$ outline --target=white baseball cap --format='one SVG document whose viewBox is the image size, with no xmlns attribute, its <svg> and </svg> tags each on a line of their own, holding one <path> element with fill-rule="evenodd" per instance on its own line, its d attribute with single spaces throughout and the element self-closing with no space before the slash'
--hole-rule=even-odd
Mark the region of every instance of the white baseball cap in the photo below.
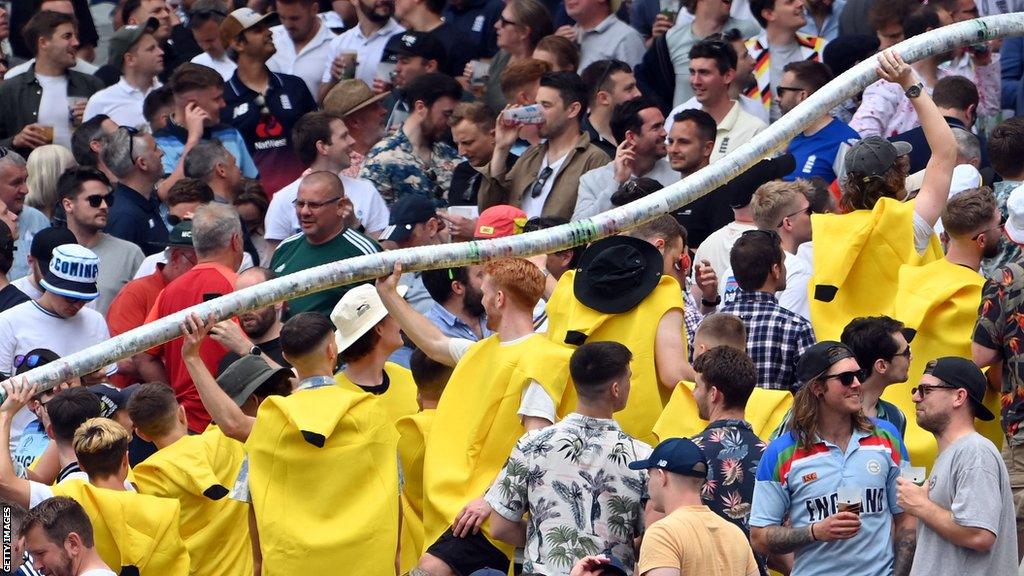
<svg viewBox="0 0 1024 576">
<path fill-rule="evenodd" d="M 1019 244 L 1024 244 L 1024 184 L 1016 187 L 1011 193 L 1006 204 L 1008 213 L 1008 217 L 1004 227 L 1006 235 L 1013 242 Z"/>
</svg>

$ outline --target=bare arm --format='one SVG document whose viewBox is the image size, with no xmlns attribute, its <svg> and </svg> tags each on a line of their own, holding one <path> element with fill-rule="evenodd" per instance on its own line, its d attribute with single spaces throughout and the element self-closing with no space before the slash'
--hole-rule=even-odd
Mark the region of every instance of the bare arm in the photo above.
<svg viewBox="0 0 1024 576">
<path fill-rule="evenodd" d="M 23 377 L 17 380 L 11 380 L 3 384 L 3 389 L 6 395 L 4 402 L 0 406 L 0 497 L 16 503 L 28 510 L 30 503 L 31 485 L 29 481 L 16 475 L 10 450 L 10 439 L 12 422 L 15 415 L 36 393 L 35 386 L 29 387 Z"/>
<path fill-rule="evenodd" d="M 993 365 L 1001 359 L 1001 355 L 999 350 L 986 347 L 981 345 L 976 342 L 972 342 L 971 348 L 972 354 L 972 358 L 975 364 L 982 368 Z"/>
<path fill-rule="evenodd" d="M 927 92 L 923 91 L 918 97 L 910 99 L 919 119 L 931 152 L 931 156 L 925 170 L 924 180 L 915 202 L 915 212 L 931 226 L 935 225 L 945 206 L 948 196 L 953 170 L 956 164 L 957 148 L 953 133 L 932 99 Z M 892 51 L 887 51 L 879 56 L 879 76 L 888 81 L 897 83 L 905 90 L 918 82 L 910 66 L 905 63 L 899 55 Z"/>
<path fill-rule="evenodd" d="M 251 432 L 255 418 L 246 415 L 236 403 L 219 386 L 199 355 L 199 345 L 214 325 L 212 316 L 205 321 L 193 314 L 182 324 L 186 333 L 183 339 L 182 355 L 184 362 L 205 407 L 225 435 L 244 443 Z"/>
<path fill-rule="evenodd" d="M 686 358 L 683 337 L 685 328 L 684 323 L 684 317 L 682 309 L 672 309 L 665 313 L 660 320 L 657 331 L 655 345 L 655 364 L 660 385 L 672 391 L 681 380 L 693 381 L 695 377 L 695 372 Z"/>
<path fill-rule="evenodd" d="M 526 543 L 526 525 L 525 521 L 514 522 L 506 519 L 496 512 L 492 511 L 489 517 L 492 536 L 508 544 L 518 547 L 524 547 Z"/>
<path fill-rule="evenodd" d="M 751 526 L 750 531 L 752 549 L 764 555 L 775 554 L 784 554 L 793 552 L 814 541 L 811 535 L 811 526 L 806 526 L 799 528 L 793 528 L 781 526 L 755 527 Z"/>
<path fill-rule="evenodd" d="M 378 279 L 376 286 L 381 299 L 391 316 L 398 321 L 403 332 L 431 359 L 448 366 L 454 366 L 456 362 L 449 351 L 449 345 L 451 338 L 443 334 L 438 327 L 412 307 L 397 291 L 398 281 L 401 275 L 401 264 L 396 264 L 392 274 L 386 278 Z"/>
<path fill-rule="evenodd" d="M 916 531 L 917 523 L 915 518 L 908 513 L 904 512 L 894 516 L 894 576 L 906 576 L 910 573 L 916 549 Z"/>
<path fill-rule="evenodd" d="M 898 478 L 898 501 L 905 511 L 904 515 L 915 517 L 926 525 L 945 540 L 955 545 L 973 550 L 977 552 L 986 552 L 994 545 L 996 538 L 995 534 L 983 528 L 963 526 L 956 522 L 951 511 L 941 507 L 929 498 L 927 484 L 923 486 L 918 486 L 902 478 Z"/>
</svg>

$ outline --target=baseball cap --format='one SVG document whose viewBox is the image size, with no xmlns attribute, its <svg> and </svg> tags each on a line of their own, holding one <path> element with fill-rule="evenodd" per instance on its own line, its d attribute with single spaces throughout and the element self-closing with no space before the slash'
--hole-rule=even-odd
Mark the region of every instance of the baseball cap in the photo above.
<svg viewBox="0 0 1024 576">
<path fill-rule="evenodd" d="M 51 350 L 43 348 L 35 348 L 24 354 L 15 355 L 14 362 L 15 374 L 20 375 L 30 370 L 50 363 L 60 358 L 60 356 Z"/>
<path fill-rule="evenodd" d="M 391 240 L 396 242 L 408 239 L 415 225 L 426 222 L 436 216 L 436 207 L 432 200 L 424 196 L 413 194 L 406 194 L 395 202 L 390 213 L 389 224 L 380 234 L 379 241 Z"/>
<path fill-rule="evenodd" d="M 987 382 L 984 375 L 974 362 L 960 357 L 943 357 L 927 362 L 924 373 L 932 376 L 955 388 L 964 388 L 967 392 L 973 406 L 976 418 L 983 421 L 989 421 L 994 420 L 995 416 L 983 403 Z"/>
<path fill-rule="evenodd" d="M 384 50 L 385 60 L 396 61 L 399 56 L 419 56 L 429 60 L 434 60 L 438 62 L 439 68 L 443 68 L 447 61 L 447 53 L 443 44 L 430 33 L 410 30 L 392 36 L 388 41 Z"/>
<path fill-rule="evenodd" d="M 474 233 L 474 239 L 488 239 L 509 236 L 521 233 L 528 219 L 526 213 L 521 209 L 508 205 L 497 205 L 484 210 L 477 219 L 477 224 Z"/>
<path fill-rule="evenodd" d="M 699 478 L 706 478 L 708 468 L 706 459 L 702 451 L 693 441 L 686 438 L 672 438 L 662 442 L 656 446 L 648 458 L 630 463 L 628 467 L 633 470 L 642 470 L 656 468 L 682 475 Z"/>
<path fill-rule="evenodd" d="M 383 92 L 375 95 L 372 90 L 364 81 L 357 79 L 346 79 L 338 82 L 327 94 L 322 105 L 325 112 L 345 116 L 352 114 L 389 96 L 390 92 Z"/>
<path fill-rule="evenodd" d="M 1014 242 L 1018 244 L 1024 244 L 1024 184 L 1021 184 L 1012 190 L 1006 202 L 1008 217 L 1004 227 L 1005 234 Z"/>
<path fill-rule="evenodd" d="M 362 284 L 347 291 L 332 310 L 330 317 L 336 328 L 335 339 L 339 352 L 344 351 L 387 316 L 388 312 L 380 298 L 375 287 L 371 284 Z M 404 285 L 398 285 L 398 294 L 404 297 L 409 287 Z"/>
<path fill-rule="evenodd" d="M 64 244 L 54 249 L 53 254 L 40 282 L 41 286 L 47 291 L 69 298 L 81 300 L 92 300 L 98 297 L 97 279 L 100 260 L 96 254 L 87 248 L 78 244 Z"/>
<path fill-rule="evenodd" d="M 32 239 L 30 249 L 31 256 L 38 262 L 41 269 L 45 270 L 48 266 L 53 254 L 54 249 L 61 245 L 77 243 L 77 239 L 69 229 L 62 227 L 51 227 L 38 231 Z"/>
<path fill-rule="evenodd" d="M 265 14 L 260 14 L 247 7 L 243 7 L 233 11 L 220 23 L 220 37 L 221 43 L 225 48 L 229 47 L 232 40 L 245 31 L 258 25 L 264 23 L 268 26 L 273 26 L 279 23 L 279 19 L 276 13 L 272 12 Z"/>
<path fill-rule="evenodd" d="M 126 408 L 129 400 L 140 384 L 133 384 L 122 389 L 117 388 L 109 384 L 102 383 L 86 387 L 88 390 L 98 397 L 101 403 L 101 416 L 105 418 L 109 418 L 119 410 Z"/>
<path fill-rule="evenodd" d="M 827 372 L 830 367 L 841 360 L 855 357 L 851 349 L 843 343 L 835 341 L 821 341 L 807 348 L 798 359 L 796 367 L 796 374 L 799 386 L 809 382 Z"/>
<path fill-rule="evenodd" d="M 913 149 L 912 145 L 906 142 L 898 141 L 892 142 L 880 136 L 874 135 L 858 141 L 848 150 L 844 159 L 845 168 L 848 173 L 856 173 L 866 180 L 882 176 L 891 168 L 898 157 L 909 154 Z"/>
<path fill-rule="evenodd" d="M 284 368 L 273 368 L 260 356 L 246 354 L 233 362 L 215 379 L 221 388 L 238 406 L 242 406 L 255 391 L 270 380 L 277 378 L 290 378 L 292 374 L 291 370 Z"/>
<path fill-rule="evenodd" d="M 123 57 L 145 33 L 152 33 L 159 28 L 159 21 L 155 18 L 150 17 L 143 25 L 124 25 L 110 36 L 108 51 L 108 61 L 119 70 L 123 71 Z"/>
<path fill-rule="evenodd" d="M 151 243 L 157 246 L 172 247 L 186 247 L 193 248 L 192 231 L 192 221 L 188 219 L 176 223 L 169 233 L 168 241 L 161 243 Z"/>
</svg>

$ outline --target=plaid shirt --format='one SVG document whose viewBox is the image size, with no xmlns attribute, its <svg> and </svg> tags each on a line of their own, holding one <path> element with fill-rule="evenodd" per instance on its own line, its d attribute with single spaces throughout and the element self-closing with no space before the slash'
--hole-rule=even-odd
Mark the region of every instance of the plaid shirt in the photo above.
<svg viewBox="0 0 1024 576">
<path fill-rule="evenodd" d="M 802 352 L 816 341 L 812 326 L 806 319 L 780 306 L 774 294 L 763 292 L 747 292 L 740 289 L 733 301 L 722 308 L 721 312 L 733 314 L 741 318 L 746 325 L 748 333 L 748 352 L 758 371 L 758 386 L 766 389 L 793 390 L 796 385 L 795 368 L 798 358 Z"/>
</svg>

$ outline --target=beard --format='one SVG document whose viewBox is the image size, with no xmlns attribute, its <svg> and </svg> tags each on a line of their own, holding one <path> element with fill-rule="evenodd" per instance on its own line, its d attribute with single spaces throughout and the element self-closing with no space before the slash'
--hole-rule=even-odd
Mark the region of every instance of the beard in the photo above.
<svg viewBox="0 0 1024 576">
<path fill-rule="evenodd" d="M 394 13 L 394 2 L 381 2 L 381 8 L 385 8 L 384 14 L 378 13 L 377 8 L 378 2 L 374 1 L 368 4 L 361 0 L 357 5 L 360 12 L 372 22 L 376 24 L 384 24 L 391 18 Z"/>
<path fill-rule="evenodd" d="M 240 318 L 241 326 L 248 337 L 255 339 L 260 339 L 272 328 L 276 320 L 276 311 L 272 305 L 270 307 L 243 315 Z"/>
<path fill-rule="evenodd" d="M 463 304 L 466 311 L 474 317 L 479 317 L 485 315 L 485 310 L 482 301 L 483 296 L 482 291 L 477 290 L 467 285 L 463 300 Z"/>
<path fill-rule="evenodd" d="M 947 413 L 941 413 L 928 415 L 930 414 L 917 415 L 917 421 L 919 426 L 923 429 L 933 434 L 938 435 L 944 431 L 948 425 L 950 420 L 950 415 Z"/>
<path fill-rule="evenodd" d="M 997 242 L 990 244 L 986 244 L 982 255 L 984 259 L 988 259 L 996 257 L 1000 252 L 1002 244 L 1002 237 Z"/>
</svg>

